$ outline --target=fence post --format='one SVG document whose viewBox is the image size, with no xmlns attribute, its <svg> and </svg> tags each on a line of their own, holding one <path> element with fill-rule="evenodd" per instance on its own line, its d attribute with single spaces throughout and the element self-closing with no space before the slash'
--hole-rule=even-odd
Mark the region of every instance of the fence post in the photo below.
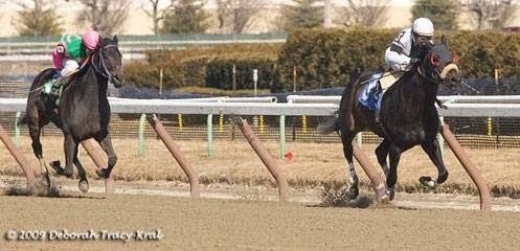
<svg viewBox="0 0 520 251">
<path fill-rule="evenodd" d="M 81 141 L 81 144 L 91 158 L 99 169 L 106 168 L 108 167 L 108 157 L 106 153 L 102 149 L 98 142 L 92 138 L 85 140 Z M 105 191 L 108 193 L 115 193 L 114 176 L 111 172 L 110 176 L 104 179 L 105 183 Z"/>
<path fill-rule="evenodd" d="M 280 120 L 279 124 L 280 130 L 280 158 L 283 158 L 285 154 L 285 153 L 286 145 L 285 147 L 286 139 L 286 130 L 285 125 L 286 127 L 285 120 L 285 115 L 280 115 Z"/>
<path fill-rule="evenodd" d="M 143 156 L 144 154 L 144 130 L 146 118 L 146 114 L 141 114 L 138 127 L 138 156 Z"/>
<path fill-rule="evenodd" d="M 11 140 L 8 134 L 2 126 L 0 123 L 0 138 L 3 143 L 22 169 L 26 178 L 26 183 L 28 186 L 32 186 L 35 181 L 35 175 L 34 170 L 29 164 L 29 163 L 24 157 L 20 151 L 19 151 Z"/>
<path fill-rule="evenodd" d="M 469 175 L 472 180 L 476 185 L 478 189 L 480 197 L 480 209 L 483 211 L 491 211 L 491 200 L 490 191 L 488 186 L 472 162 L 458 142 L 446 123 L 441 128 L 441 132 L 446 141 L 455 155 L 466 171 Z"/>
<path fill-rule="evenodd" d="M 168 134 L 159 120 L 155 114 L 152 115 L 147 117 L 148 121 L 152 126 L 172 155 L 177 161 L 180 166 L 187 176 L 190 184 L 190 191 L 193 198 L 200 198 L 200 192 L 198 176 L 194 170 L 188 162 L 184 155 Z"/>
<path fill-rule="evenodd" d="M 288 197 L 289 190 L 289 186 L 287 181 L 283 173 L 276 163 L 274 159 L 263 145 L 252 129 L 248 124 L 247 121 L 239 117 L 233 119 L 238 123 L 241 130 L 243 134 L 246 138 L 253 149 L 264 164 L 268 170 L 274 178 L 278 186 L 279 193 L 279 197 L 280 201 L 287 201 Z"/>
<path fill-rule="evenodd" d="M 437 134 L 437 138 L 438 144 L 440 151 L 441 157 L 443 160 L 445 155 L 444 142 L 444 138 L 441 134 Z M 441 129 L 444 125 L 444 117 L 440 116 L 442 117 L 439 117 L 440 121 Z"/>
<path fill-rule="evenodd" d="M 19 147 L 20 145 L 20 126 L 18 124 L 19 118 L 20 120 L 21 112 L 17 111 L 16 114 L 15 118 L 16 118 L 14 123 L 15 135 L 15 143 L 16 147 Z"/>
<path fill-rule="evenodd" d="M 371 181 L 373 185 L 374 191 L 376 195 L 376 198 L 379 202 L 385 194 L 386 186 L 383 178 L 381 175 L 371 163 L 368 157 L 364 153 L 362 149 L 354 142 L 351 142 L 353 149 L 353 154 L 355 158 L 363 169 L 365 173 Z"/>
<path fill-rule="evenodd" d="M 209 158 L 213 157 L 213 134 L 212 119 L 213 115 L 212 114 L 208 114 L 207 117 L 207 153 Z"/>
</svg>

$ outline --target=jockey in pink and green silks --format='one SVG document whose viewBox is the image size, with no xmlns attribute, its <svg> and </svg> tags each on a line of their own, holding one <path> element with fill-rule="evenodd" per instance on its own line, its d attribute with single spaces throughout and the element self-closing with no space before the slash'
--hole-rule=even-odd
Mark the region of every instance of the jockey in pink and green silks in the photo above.
<svg viewBox="0 0 520 251">
<path fill-rule="evenodd" d="M 88 29 L 82 36 L 73 34 L 64 34 L 55 48 L 53 49 L 52 54 L 54 68 L 61 73 L 59 77 L 67 76 L 79 69 L 79 65 L 84 62 L 89 54 L 99 46 L 100 36 L 98 32 L 92 29 Z"/>
</svg>

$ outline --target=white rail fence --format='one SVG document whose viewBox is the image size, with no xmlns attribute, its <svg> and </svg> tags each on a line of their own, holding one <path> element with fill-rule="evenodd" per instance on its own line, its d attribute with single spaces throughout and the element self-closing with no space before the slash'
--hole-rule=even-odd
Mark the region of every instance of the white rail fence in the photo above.
<svg viewBox="0 0 520 251">
<path fill-rule="evenodd" d="M 337 109 L 341 96 L 303 96 L 289 95 L 286 103 L 277 103 L 276 97 L 240 98 L 219 97 L 204 99 L 171 100 L 163 99 L 141 99 L 109 98 L 112 113 L 149 114 L 201 114 L 208 115 L 208 121 L 211 122 L 212 115 L 255 115 L 280 116 L 280 156 L 285 155 L 285 116 L 332 116 Z M 444 101 L 448 109 L 438 109 L 440 117 L 520 117 L 520 96 L 441 96 L 438 98 Z M 26 98 L 1 98 L 0 103 L 0 112 L 24 112 L 26 105 Z M 212 123 L 208 124 L 208 153 L 210 157 L 213 151 L 212 140 Z"/>
</svg>

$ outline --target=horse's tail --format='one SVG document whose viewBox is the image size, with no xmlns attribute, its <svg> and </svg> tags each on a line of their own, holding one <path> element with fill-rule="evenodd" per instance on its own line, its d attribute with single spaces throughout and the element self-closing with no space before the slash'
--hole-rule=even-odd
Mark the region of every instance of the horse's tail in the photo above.
<svg viewBox="0 0 520 251">
<path fill-rule="evenodd" d="M 19 118 L 17 122 L 17 126 L 19 127 L 23 125 L 29 124 L 31 121 L 31 120 L 27 114 L 25 114 L 25 115 Z"/>
<path fill-rule="evenodd" d="M 353 111 L 358 88 L 359 86 L 359 82 L 361 79 L 366 77 L 368 73 L 354 73 L 350 75 L 350 80 L 345 87 L 340 103 L 339 116 L 339 121 L 343 121 L 345 127 L 352 131 L 355 127 L 355 123 L 353 115 Z"/>
<path fill-rule="evenodd" d="M 318 124 L 317 129 L 317 133 L 320 134 L 328 134 L 333 132 L 337 132 L 339 130 L 338 121 L 337 117 L 332 117 L 334 118 L 329 118 L 329 119 L 323 122 Z"/>
</svg>

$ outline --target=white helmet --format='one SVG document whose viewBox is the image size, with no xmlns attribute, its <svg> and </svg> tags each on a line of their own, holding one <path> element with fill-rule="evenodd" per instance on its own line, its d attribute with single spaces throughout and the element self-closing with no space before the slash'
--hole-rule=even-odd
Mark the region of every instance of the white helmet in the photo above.
<svg viewBox="0 0 520 251">
<path fill-rule="evenodd" d="M 430 19 L 421 17 L 422 18 L 418 18 L 413 22 L 412 31 L 421 36 L 433 37 L 434 33 L 434 28 L 433 24 Z"/>
</svg>

